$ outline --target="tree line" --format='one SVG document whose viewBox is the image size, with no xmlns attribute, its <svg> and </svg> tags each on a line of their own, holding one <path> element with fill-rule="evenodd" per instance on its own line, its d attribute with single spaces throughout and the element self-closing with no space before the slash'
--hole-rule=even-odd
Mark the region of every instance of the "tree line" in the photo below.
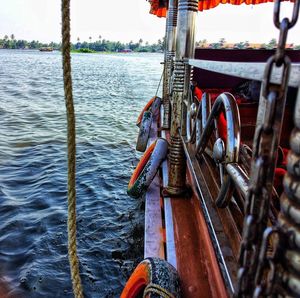
<svg viewBox="0 0 300 298">
<path fill-rule="evenodd" d="M 205 39 L 196 42 L 196 46 L 203 48 L 220 49 L 228 48 L 233 49 L 273 49 L 277 47 L 277 42 L 275 38 L 273 38 L 267 43 L 258 44 L 250 43 L 249 41 L 245 41 L 234 43 L 227 43 L 225 39 L 226 38 L 220 38 L 219 42 L 210 43 Z M 299 50 L 300 50 L 300 45 L 290 44 L 285 45 L 288 49 Z"/>
<path fill-rule="evenodd" d="M 36 40 L 28 41 L 21 39 L 17 40 L 14 34 L 9 35 L 11 36 L 5 35 L 2 40 L 0 37 L 0 48 L 7 49 L 38 49 L 42 47 L 51 47 L 55 49 L 60 49 L 61 45 L 61 43 L 57 43 L 53 42 L 49 43 L 42 43 Z"/>
<path fill-rule="evenodd" d="M 96 41 L 92 41 L 92 37 L 89 37 L 89 42 L 85 41 L 81 41 L 79 37 L 77 38 L 77 42 L 71 44 L 71 50 L 83 50 L 101 52 L 118 52 L 126 50 L 137 52 L 163 52 L 164 48 L 165 38 L 159 39 L 156 43 L 150 44 L 146 40 L 145 44 L 141 38 L 138 42 L 131 41 L 128 43 L 123 43 L 119 41 L 111 41 L 105 39 L 100 35 Z M 258 44 L 253 44 L 246 41 L 230 44 L 226 42 L 225 38 L 220 38 L 219 42 L 210 43 L 205 39 L 196 42 L 196 46 L 204 48 L 220 49 L 223 48 L 246 49 L 252 48 L 261 49 L 272 49 L 276 48 L 277 43 L 275 38 L 272 38 L 268 43 Z M 44 47 L 52 48 L 59 51 L 61 48 L 61 43 L 52 42 L 48 43 L 42 43 L 36 40 L 29 41 L 23 40 L 17 40 L 13 33 L 10 36 L 6 35 L 0 41 L 0 49 L 38 49 Z M 287 46 L 289 49 L 300 50 L 300 45 L 288 44 Z"/>
<path fill-rule="evenodd" d="M 158 43 L 150 44 L 146 40 L 145 44 L 141 38 L 138 42 L 131 41 L 128 43 L 122 43 L 119 41 L 113 41 L 107 40 L 99 36 L 98 40 L 92 42 L 92 38 L 89 36 L 89 42 L 83 41 L 82 43 L 78 37 L 77 39 L 77 43 L 72 45 L 74 50 L 84 49 L 88 49 L 93 51 L 102 52 L 119 52 L 125 50 L 129 50 L 137 52 L 162 52 L 164 49 L 164 38 L 157 41 Z"/>
<path fill-rule="evenodd" d="M 87 49 L 91 51 L 104 52 L 119 52 L 124 50 L 128 50 L 138 52 L 162 52 L 164 49 L 164 38 L 159 40 L 155 43 L 151 44 L 146 41 L 145 44 L 141 38 L 138 42 L 131 41 L 128 43 L 123 43 L 119 41 L 114 41 L 106 40 L 100 36 L 96 41 L 92 41 L 92 37 L 89 37 L 89 42 L 85 41 L 81 41 L 78 37 L 76 43 L 71 43 L 71 49 L 74 50 Z M 18 40 L 15 38 L 14 34 L 9 35 L 11 36 L 5 35 L 2 40 L 0 37 L 0 48 L 7 49 L 37 49 L 45 47 L 49 47 L 57 50 L 61 50 L 61 43 L 52 42 L 48 43 L 42 43 L 37 40 L 27 41 L 22 39 Z"/>
</svg>

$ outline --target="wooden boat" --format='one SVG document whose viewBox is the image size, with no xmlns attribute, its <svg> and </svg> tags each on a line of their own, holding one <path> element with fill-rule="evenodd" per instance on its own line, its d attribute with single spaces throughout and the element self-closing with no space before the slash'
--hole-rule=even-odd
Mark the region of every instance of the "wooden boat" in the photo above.
<svg viewBox="0 0 300 298">
<path fill-rule="evenodd" d="M 298 51 L 285 51 L 288 32 L 298 21 L 300 0 L 293 1 L 292 17 L 280 18 L 280 0 L 275 0 L 273 18 L 275 27 L 280 31 L 277 48 L 273 51 L 194 50 L 194 30 L 197 11 L 213 8 L 220 3 L 233 3 L 228 0 L 149 0 L 152 13 L 160 17 L 167 16 L 162 106 L 156 95 L 145 108 L 137 123 L 140 128 L 137 146 L 138 150 L 146 150 L 129 183 L 128 194 L 134 197 L 145 197 L 145 260 L 139 264 L 130 277 L 121 295 L 122 298 L 148 297 L 300 297 L 300 92 L 300 56 Z M 68 190 L 69 213 L 68 224 L 70 265 L 75 297 L 83 297 L 79 273 L 79 264 L 76 253 L 75 173 L 74 169 L 75 151 L 75 128 L 70 65 L 70 0 L 62 0 L 62 45 L 64 80 L 68 123 L 69 171 Z M 266 0 L 236 0 L 234 4 L 258 4 Z"/>
<path fill-rule="evenodd" d="M 197 11 L 215 7 L 220 1 L 174 0 L 164 1 L 150 0 L 151 12 L 160 17 L 167 16 L 163 91 L 160 115 L 150 103 L 145 109 L 138 122 L 140 129 L 137 148 L 144 148 L 147 140 L 148 148 L 131 181 L 128 193 L 136 197 L 145 197 L 145 260 L 136 268 L 125 287 L 121 297 L 218 297 L 300 297 L 300 171 L 300 97 L 298 92 L 300 84 L 300 51 L 285 51 L 287 31 L 296 23 L 299 10 L 299 1 L 293 2 L 293 18 L 279 21 L 280 1 L 275 2 L 274 21 L 280 32 L 277 50 L 215 50 L 194 48 L 194 28 Z M 157 137 L 168 140 L 168 157 L 164 159 L 164 149 L 155 149 Z M 264 1 L 259 1 L 249 1 L 255 5 Z M 175 268 L 178 276 L 174 278 L 174 272 L 171 268 Z M 242 4 L 243 0 L 234 3 Z"/>
<path fill-rule="evenodd" d="M 44 52 L 52 52 L 53 50 L 53 48 L 51 47 L 43 47 L 39 48 L 39 51 Z"/>
</svg>

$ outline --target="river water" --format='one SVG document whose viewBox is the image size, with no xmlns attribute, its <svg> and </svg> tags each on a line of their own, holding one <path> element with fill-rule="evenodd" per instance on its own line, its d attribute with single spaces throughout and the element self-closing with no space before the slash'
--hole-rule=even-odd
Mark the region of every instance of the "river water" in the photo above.
<svg viewBox="0 0 300 298">
<path fill-rule="evenodd" d="M 71 285 L 67 253 L 67 203 L 66 180 L 67 172 L 66 149 L 66 124 L 60 52 L 49 53 L 34 51 L 0 50 L 0 279 L 10 286 L 9 297 L 73 297 Z M 135 142 L 138 131 L 135 122 L 139 112 L 147 101 L 155 94 L 162 70 L 160 63 L 163 55 L 153 54 L 72 54 L 73 82 L 77 132 L 77 179 L 78 229 L 78 253 L 80 260 L 80 269 L 86 297 L 118 297 L 132 269 L 142 257 L 143 203 L 127 196 L 126 191 L 128 181 L 140 155 L 135 152 Z"/>
</svg>

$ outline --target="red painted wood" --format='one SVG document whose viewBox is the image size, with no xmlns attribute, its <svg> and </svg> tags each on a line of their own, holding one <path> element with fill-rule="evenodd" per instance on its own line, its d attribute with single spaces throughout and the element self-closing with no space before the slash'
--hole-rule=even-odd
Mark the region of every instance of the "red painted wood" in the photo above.
<svg viewBox="0 0 300 298">
<path fill-rule="evenodd" d="M 200 209 L 199 200 L 194 194 L 191 199 L 181 198 L 171 198 L 173 214 L 175 242 L 176 246 L 177 265 L 177 269 L 180 277 L 182 292 L 184 298 L 206 297 L 215 297 L 217 298 L 228 297 L 217 261 L 216 257 L 207 228 L 204 217 Z"/>
<path fill-rule="evenodd" d="M 198 48 L 195 52 L 195 59 L 208 60 L 220 61 L 241 62 L 266 62 L 269 57 L 274 54 L 274 50 L 245 50 L 223 49 L 204 49 Z M 236 86 L 245 81 L 245 79 L 238 78 L 209 71 L 200 69 L 195 67 L 193 74 L 193 78 L 197 81 L 200 88 L 232 88 Z M 300 62 L 300 51 L 291 50 L 286 52 L 290 58 L 292 62 Z"/>
</svg>

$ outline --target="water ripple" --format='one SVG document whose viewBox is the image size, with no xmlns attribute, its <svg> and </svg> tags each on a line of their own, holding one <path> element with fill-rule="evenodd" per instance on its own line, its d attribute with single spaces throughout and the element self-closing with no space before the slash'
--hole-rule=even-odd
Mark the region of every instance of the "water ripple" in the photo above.
<svg viewBox="0 0 300 298">
<path fill-rule="evenodd" d="M 10 287 L 9 297 L 73 297 L 72 293 L 67 253 L 67 196 L 66 125 L 62 78 L 61 58 L 59 53 L 41 53 L 34 51 L 14 51 L 0 50 L 0 198 L 0 282 L 5 281 Z M 136 118 L 143 106 L 154 94 L 162 71 L 159 63 L 163 57 L 159 55 L 92 55 L 72 55 L 77 137 L 77 158 L 78 252 L 80 260 L 80 269 L 86 297 L 118 297 L 128 275 L 143 250 L 142 244 L 134 236 L 143 221 L 140 211 L 143 207 L 140 202 L 128 197 L 126 193 L 127 184 L 133 167 L 137 162 L 139 155 L 135 151 L 135 142 L 137 133 Z"/>
</svg>

